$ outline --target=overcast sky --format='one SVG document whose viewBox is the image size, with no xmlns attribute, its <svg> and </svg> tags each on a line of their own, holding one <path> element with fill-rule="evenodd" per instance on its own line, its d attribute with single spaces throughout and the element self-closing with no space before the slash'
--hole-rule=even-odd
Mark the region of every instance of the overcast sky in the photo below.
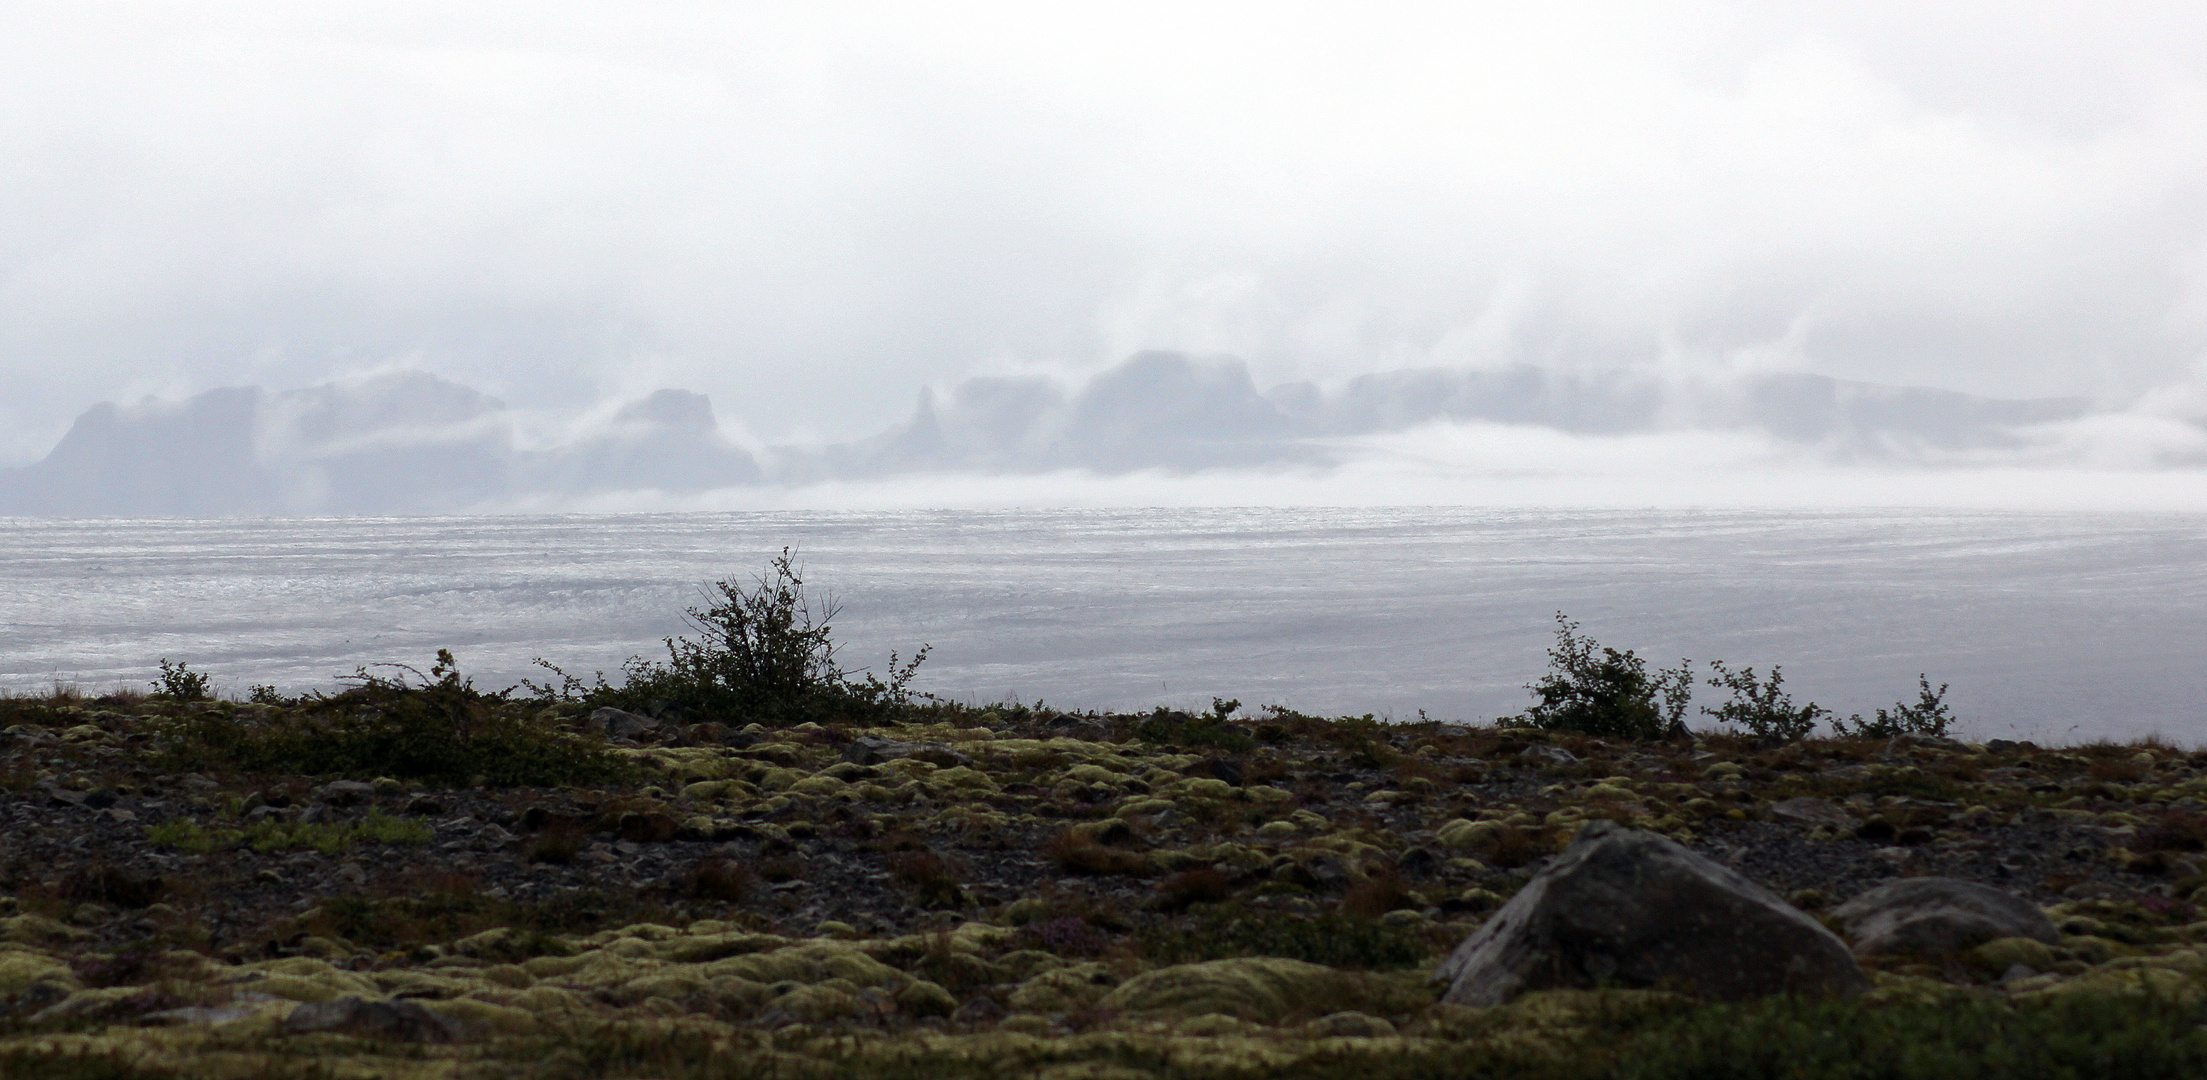
<svg viewBox="0 0 2207 1080">
<path fill-rule="evenodd" d="M 430 370 L 552 416 L 676 385 L 710 394 L 725 427 L 766 441 L 854 438 L 903 418 L 922 387 L 993 372 L 1089 373 L 1145 347 L 1243 356 L 1261 384 L 1424 364 L 1798 371 L 2005 395 L 2185 396 L 2207 337 L 2207 10 L 2196 4 L 1467 4 L 927 4 L 33 3 L 16 0 L 0 21 L 0 465 L 35 460 L 87 405 L 250 383 L 285 389 L 397 366 Z"/>
</svg>

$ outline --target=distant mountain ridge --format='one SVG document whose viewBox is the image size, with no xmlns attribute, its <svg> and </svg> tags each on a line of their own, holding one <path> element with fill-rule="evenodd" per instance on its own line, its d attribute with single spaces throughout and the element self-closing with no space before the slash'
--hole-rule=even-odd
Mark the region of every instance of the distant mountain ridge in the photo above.
<svg viewBox="0 0 2207 1080">
<path fill-rule="evenodd" d="M 0 472 L 0 514 L 30 516 L 188 516 L 441 513 L 535 505 L 611 492 L 693 493 L 738 486 L 866 479 L 918 473 L 1029 473 L 1071 469 L 1105 474 L 1289 465 L 1323 467 L 1346 459 L 1342 440 L 1438 424 L 1512 425 L 1596 436 L 1675 430 L 1748 430 L 1842 460 L 1910 460 L 1927 452 L 2001 449 L 2022 444 L 2021 429 L 2083 417 L 2092 410 L 2084 399 L 1998 400 L 1941 390 L 1879 386 L 1802 373 L 1684 382 L 1633 372 L 1559 373 L 1534 368 L 1397 370 L 1361 376 L 1333 389 L 1302 381 L 1260 390 L 1239 360 L 1145 351 L 1073 388 L 1045 378 L 973 377 L 940 396 L 928 389 L 909 420 L 867 439 L 833 445 L 775 447 L 763 463 L 722 435 L 705 396 L 667 388 L 625 406 L 602 428 L 549 449 L 523 449 L 503 402 L 421 371 L 276 393 L 254 387 L 213 389 L 180 403 L 89 408 L 43 461 Z"/>
<path fill-rule="evenodd" d="M 1879 386 L 1808 374 L 1757 374 L 1718 382 L 1685 383 L 1633 372 L 1558 373 L 1527 366 L 1498 369 L 1403 369 L 1360 376 L 1330 392 L 1309 381 L 1259 390 L 1239 360 L 1148 351 L 1098 375 L 1073 395 L 1049 379 L 986 377 L 966 380 L 942 400 L 925 391 L 911 421 L 867 440 L 786 454 L 779 470 L 791 478 L 816 479 L 923 471 L 1016 472 L 1075 467 L 1113 474 L 1145 468 L 1196 469 L 1224 466 L 1334 462 L 1340 454 L 1324 440 L 1385 433 L 1438 423 L 1482 423 L 1546 428 L 1580 435 L 1614 435 L 1672 430 L 1751 430 L 1791 443 L 1818 446 L 1845 460 L 1906 459 L 1919 450 L 1996 449 L 2020 444 L 2016 429 L 2082 417 L 2092 409 L 2084 398 L 1995 399 L 1936 389 Z"/>
<path fill-rule="evenodd" d="M 124 409 L 107 402 L 84 412 L 44 460 L 20 469 L 0 470 L 0 514 L 32 516 L 217 516 L 283 514 L 391 514 L 460 512 L 525 497 L 553 498 L 632 489 L 694 491 L 762 481 L 762 472 L 750 453 L 721 439 L 704 395 L 664 389 L 623 409 L 605 431 L 552 450 L 519 449 L 506 406 L 494 398 L 425 373 L 405 372 L 349 383 L 275 393 L 255 387 L 214 389 L 182 402 Z"/>
</svg>

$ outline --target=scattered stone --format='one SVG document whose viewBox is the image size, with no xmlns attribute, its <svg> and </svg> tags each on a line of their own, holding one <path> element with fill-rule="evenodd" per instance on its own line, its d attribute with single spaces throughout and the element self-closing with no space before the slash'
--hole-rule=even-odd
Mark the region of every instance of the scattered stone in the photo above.
<svg viewBox="0 0 2207 1080">
<path fill-rule="evenodd" d="M 952 1022 L 969 1026 L 999 1021 L 1009 1014 L 1007 1009 L 992 997 L 981 995 L 970 999 L 957 1007 L 950 1015 Z"/>
<path fill-rule="evenodd" d="M 1551 766 L 1568 766 L 1578 764 L 1580 759 L 1569 751 L 1561 747 L 1542 743 L 1529 746 L 1520 752 L 1518 757 Z"/>
<path fill-rule="evenodd" d="M 917 758 L 939 764 L 970 766 L 973 760 L 967 755 L 943 743 L 911 743 L 875 736 L 859 736 L 853 740 L 843 755 L 843 760 L 860 765 L 869 765 L 905 758 Z"/>
<path fill-rule="evenodd" d="M 463 1034 L 460 1023 L 412 1001 L 367 1001 L 355 996 L 345 996 L 329 1001 L 299 1005 L 286 1018 L 282 1027 L 287 1034 L 330 1033 L 402 1042 L 429 1043 L 457 1042 Z"/>
<path fill-rule="evenodd" d="M 1527 991 L 1619 985 L 1629 988 L 1674 988 L 1710 998 L 1736 1000 L 1778 993 L 1851 995 L 1870 986 L 1845 944 L 1822 926 L 1752 881 L 1657 834 L 1599 821 L 1586 825 L 1568 850 L 1537 875 L 1442 964 L 1434 978 L 1449 983 L 1444 1002 L 1480 1006 L 1499 1005 Z"/>
<path fill-rule="evenodd" d="M 599 707 L 589 715 L 586 722 L 591 729 L 602 733 L 609 738 L 626 738 L 633 739 L 656 730 L 660 723 L 651 718 L 612 707 Z"/>
<path fill-rule="evenodd" d="M 2016 896 L 1988 886 L 1952 878 L 1922 877 L 1905 879 L 1872 889 L 1835 908 L 1832 913 L 1855 942 L 1855 953 L 1865 956 L 1899 953 L 1933 956 L 1949 956 L 1998 939 L 2019 937 L 2049 944 L 2059 942 L 2059 931 L 2043 910 Z"/>
<path fill-rule="evenodd" d="M 350 806 L 371 800 L 377 792 L 376 785 L 367 782 L 348 780 L 339 780 L 328 784 L 321 788 L 317 796 L 319 800 L 337 806 Z"/>
<path fill-rule="evenodd" d="M 1832 802 L 1817 797 L 1797 797 L 1773 804 L 1768 811 L 1770 820 L 1781 823 L 1813 827 L 1824 826 L 1836 829 L 1852 829 L 1857 823 L 1853 816 Z"/>
</svg>

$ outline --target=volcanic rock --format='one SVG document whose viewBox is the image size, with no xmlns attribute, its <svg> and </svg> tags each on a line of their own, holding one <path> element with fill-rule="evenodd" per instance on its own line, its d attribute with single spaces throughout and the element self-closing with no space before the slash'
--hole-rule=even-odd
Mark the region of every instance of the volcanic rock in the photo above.
<svg viewBox="0 0 2207 1080">
<path fill-rule="evenodd" d="M 942 765 L 969 765 L 973 762 L 969 756 L 943 743 L 916 743 L 899 741 L 878 736 L 858 736 L 846 749 L 842 760 L 861 765 L 871 765 L 886 761 L 904 758 L 916 758 Z"/>
<path fill-rule="evenodd" d="M 1442 1001 L 1475 1006 L 1497 1005 L 1530 990 L 1613 986 L 1680 989 L 1708 998 L 1735 1000 L 1777 993 L 1852 994 L 1870 986 L 1843 942 L 1808 916 L 1748 879 L 1657 834 L 1597 821 L 1583 827 L 1576 840 L 1436 969 L 1435 979 L 1450 982 Z"/>
<path fill-rule="evenodd" d="M 658 728 L 658 721 L 638 714 L 608 706 L 598 708 L 589 715 L 587 723 L 594 729 L 602 732 L 609 738 L 634 738 Z"/>
<path fill-rule="evenodd" d="M 284 1033 L 299 1034 L 324 1032 L 404 1042 L 457 1042 L 463 1033 L 459 1022 L 411 1001 L 366 1001 L 356 996 L 345 996 L 326 1002 L 302 1004 L 294 1009 L 284 1020 Z"/>
<path fill-rule="evenodd" d="M 348 806 L 372 799 L 376 793 L 374 785 L 366 782 L 347 780 L 338 780 L 325 785 L 320 791 L 318 796 L 321 801 L 340 806 Z"/>
<path fill-rule="evenodd" d="M 1900 953 L 1936 956 L 1955 954 L 2001 938 L 2026 938 L 2050 944 L 2060 941 L 2057 929 L 2046 913 L 2026 900 L 1988 886 L 1952 878 L 1922 877 L 1899 880 L 1867 891 L 1833 910 L 1860 956 Z"/>
<path fill-rule="evenodd" d="M 1777 802 L 1771 806 L 1768 813 L 1771 820 L 1782 823 L 1811 826 L 1827 826 L 1837 829 L 1853 828 L 1857 823 L 1852 815 L 1830 801 L 1814 797 L 1798 797 Z"/>
</svg>

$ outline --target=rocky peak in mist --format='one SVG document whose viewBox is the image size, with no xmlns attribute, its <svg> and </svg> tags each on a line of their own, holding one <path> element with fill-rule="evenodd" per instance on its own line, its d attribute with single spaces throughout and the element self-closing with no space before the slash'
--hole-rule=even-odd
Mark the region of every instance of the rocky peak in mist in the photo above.
<svg viewBox="0 0 2207 1080">
<path fill-rule="evenodd" d="M 1239 359 L 1145 351 L 1075 386 L 1040 377 L 981 377 L 922 395 L 911 419 L 868 439 L 838 445 L 777 447 L 767 469 L 720 434 L 709 400 L 689 390 L 661 389 L 546 448 L 521 448 L 510 409 L 493 397 L 425 373 L 405 372 L 291 391 L 227 387 L 172 404 L 100 405 L 86 411 L 44 461 L 0 474 L 0 515 L 188 515 L 429 513 L 568 505 L 610 492 L 693 493 L 768 482 L 791 484 L 927 473 L 1005 474 L 1074 470 L 1101 474 L 1334 464 L 1360 452 L 1358 440 L 1434 425 L 1495 425 L 1603 437 L 1670 431 L 1743 431 L 1834 461 L 1917 462 L 2023 446 L 2034 428 L 2081 417 L 2088 405 L 2077 399 L 2001 400 L 1931 389 L 1878 386 L 1801 373 L 1686 379 L 1636 372 L 1555 372 L 1537 368 L 1400 370 L 1368 374 L 1331 387 L 1301 381 L 1261 389 Z"/>
<path fill-rule="evenodd" d="M 720 439 L 706 398 L 686 391 L 664 390 L 620 410 L 613 424 L 549 449 L 520 449 L 510 409 L 493 397 L 423 372 L 402 372 L 278 393 L 252 387 L 214 389 L 179 403 L 151 402 L 125 407 L 105 402 L 84 412 L 46 458 L 28 467 L 0 471 L 0 515 L 191 516 L 439 513 L 491 508 L 518 501 L 640 489 L 691 491 L 760 481 L 758 465 L 748 453 Z"/>
<path fill-rule="evenodd" d="M 1823 451 L 1836 460 L 1907 460 L 1924 450 L 1956 451 L 2017 445 L 2017 429 L 2079 417 L 2089 410 L 2083 399 L 1999 400 L 1934 389 L 1877 386 L 1809 374 L 1761 374 L 1718 380 L 1679 380 L 1635 372 L 1554 372 L 1527 366 L 1498 369 L 1406 369 L 1363 375 L 1332 389 L 1301 381 L 1260 390 L 1241 360 L 1146 351 L 1070 390 L 1047 378 L 977 378 L 960 383 L 942 400 L 926 391 L 911 421 L 873 438 L 826 448 L 784 448 L 782 469 L 793 478 L 872 476 L 918 471 L 1024 472 L 1071 468 L 1117 473 L 1149 468 L 1192 470 L 1228 465 L 1324 464 L 1343 456 L 1342 440 L 1440 424 L 1486 424 L 1544 428 L 1578 435 L 1607 436 L 1675 430 L 1745 430 Z"/>
</svg>

